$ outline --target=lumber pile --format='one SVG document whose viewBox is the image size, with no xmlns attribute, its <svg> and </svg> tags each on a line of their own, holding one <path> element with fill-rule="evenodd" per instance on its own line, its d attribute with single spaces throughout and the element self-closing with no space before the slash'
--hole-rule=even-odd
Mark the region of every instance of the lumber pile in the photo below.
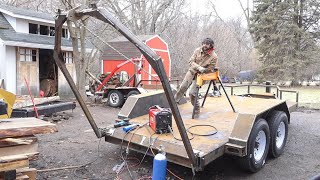
<svg viewBox="0 0 320 180">
<path fill-rule="evenodd" d="M 13 109 L 23 108 L 24 107 L 33 106 L 33 103 L 30 97 L 30 96 L 25 95 L 23 96 L 17 96 L 15 102 L 13 106 Z M 34 104 L 37 105 L 41 104 L 55 101 L 60 100 L 60 97 L 58 96 L 54 96 L 52 97 L 36 98 L 34 98 Z"/>
<path fill-rule="evenodd" d="M 33 118 L 13 118 L 9 119 L 3 119 L 0 123 L 0 179 L 10 180 L 13 179 L 25 180 L 23 179 L 36 180 L 37 169 L 29 167 L 29 161 L 36 159 L 39 153 L 38 150 L 38 142 L 37 137 L 33 136 L 36 134 L 41 134 L 52 133 L 57 131 L 56 125 L 48 122 L 43 121 L 39 119 Z"/>
</svg>

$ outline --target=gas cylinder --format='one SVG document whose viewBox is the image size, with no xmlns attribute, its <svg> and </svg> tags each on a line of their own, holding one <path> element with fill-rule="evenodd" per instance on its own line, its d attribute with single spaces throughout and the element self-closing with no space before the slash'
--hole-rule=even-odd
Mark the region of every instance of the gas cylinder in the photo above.
<svg viewBox="0 0 320 180">
<path fill-rule="evenodd" d="M 153 165 L 152 180 L 165 180 L 166 178 L 166 170 L 167 162 L 166 158 L 165 153 L 161 152 L 155 156 L 153 161 Z"/>
</svg>

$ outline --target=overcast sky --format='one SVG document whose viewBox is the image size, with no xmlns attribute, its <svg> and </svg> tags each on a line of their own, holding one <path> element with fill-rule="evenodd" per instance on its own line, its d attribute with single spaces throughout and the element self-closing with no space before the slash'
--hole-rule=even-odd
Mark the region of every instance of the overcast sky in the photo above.
<svg viewBox="0 0 320 180">
<path fill-rule="evenodd" d="M 242 10 L 238 0 L 211 0 L 215 5 L 217 10 L 220 17 L 224 19 L 228 19 L 236 17 L 243 16 Z M 191 2 L 192 10 L 193 11 L 201 12 L 205 13 L 213 10 L 208 8 L 210 5 L 208 4 L 208 0 L 188 0 Z M 241 1 L 246 8 L 246 0 L 241 0 Z"/>
</svg>

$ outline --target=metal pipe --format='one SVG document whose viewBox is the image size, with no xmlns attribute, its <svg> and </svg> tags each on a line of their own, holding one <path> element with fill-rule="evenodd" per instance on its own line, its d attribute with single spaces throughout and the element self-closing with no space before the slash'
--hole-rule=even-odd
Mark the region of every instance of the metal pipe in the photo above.
<svg viewBox="0 0 320 180">
<path fill-rule="evenodd" d="M 63 56 L 61 50 L 61 46 L 62 26 L 63 24 L 66 20 L 67 19 L 65 15 L 59 15 L 57 19 L 55 21 L 55 40 L 54 55 L 54 59 L 56 63 L 65 77 L 70 87 L 79 103 L 96 135 L 99 138 L 103 137 L 101 132 L 97 126 L 83 99 L 82 98 L 72 78 L 65 65 L 63 61 Z"/>
<path fill-rule="evenodd" d="M 78 17 L 82 17 L 84 15 L 89 15 L 109 24 L 115 28 L 119 32 L 124 36 L 133 44 L 138 48 L 158 75 L 160 79 L 165 93 L 170 107 L 178 128 L 180 134 L 185 148 L 193 167 L 197 169 L 198 167 L 195 155 L 189 139 L 188 138 L 184 124 L 180 113 L 177 105 L 174 99 L 173 93 L 166 74 L 161 58 L 152 50 L 140 40 L 126 27 L 117 19 L 112 16 L 112 14 L 105 9 L 101 8 L 97 10 L 89 10 L 76 13 Z"/>
<path fill-rule="evenodd" d="M 252 86 L 248 85 L 248 94 L 250 94 L 250 87 Z"/>
<path fill-rule="evenodd" d="M 233 112 L 236 112 L 232 103 L 223 85 L 221 79 L 220 81 L 220 77 L 218 75 L 218 79 L 221 86 L 223 90 L 226 95 L 230 105 L 231 105 L 231 106 L 233 110 Z"/>
<path fill-rule="evenodd" d="M 201 107 L 203 107 L 207 97 L 208 93 L 210 89 L 212 83 L 213 85 L 214 81 L 211 80 L 209 83 L 205 96 L 203 101 Z"/>
</svg>

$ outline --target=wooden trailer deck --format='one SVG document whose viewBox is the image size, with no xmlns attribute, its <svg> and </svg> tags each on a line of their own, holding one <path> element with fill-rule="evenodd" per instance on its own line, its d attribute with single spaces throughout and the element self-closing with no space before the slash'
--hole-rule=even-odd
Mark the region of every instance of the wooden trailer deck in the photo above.
<svg viewBox="0 0 320 180">
<path fill-rule="evenodd" d="M 194 152 L 201 158 L 203 167 L 224 154 L 226 143 L 230 142 L 228 138 L 232 137 L 238 140 L 243 138 L 243 141 L 246 142 L 246 138 L 248 138 L 255 119 L 257 115 L 267 111 L 273 107 L 286 103 L 277 99 L 268 99 L 245 97 L 235 96 L 231 96 L 231 100 L 237 113 L 234 113 L 226 97 L 222 96 L 223 97 L 208 97 L 204 106 L 201 110 L 200 116 L 195 119 L 191 119 L 193 106 L 189 103 L 178 106 L 186 129 L 195 125 L 210 125 L 215 127 L 217 131 L 216 134 L 209 136 L 200 136 L 188 134 Z M 158 148 L 162 145 L 169 161 L 188 167 L 191 167 L 183 142 L 176 139 L 181 139 L 174 118 L 172 122 L 173 136 L 171 133 L 165 134 L 154 134 L 154 132 L 147 124 L 149 121 L 149 115 L 145 115 L 129 120 L 133 124 L 139 124 L 143 126 L 128 133 L 127 135 L 122 129 L 122 127 L 115 129 L 112 135 L 106 137 L 106 141 L 117 144 L 121 144 L 123 138 L 123 146 L 126 147 L 130 140 L 129 148 L 144 153 L 148 147 L 153 144 L 153 147 Z M 212 127 L 197 126 L 191 129 L 192 133 L 210 134 L 216 130 Z M 291 103 L 290 106 L 295 106 L 295 103 Z"/>
</svg>

